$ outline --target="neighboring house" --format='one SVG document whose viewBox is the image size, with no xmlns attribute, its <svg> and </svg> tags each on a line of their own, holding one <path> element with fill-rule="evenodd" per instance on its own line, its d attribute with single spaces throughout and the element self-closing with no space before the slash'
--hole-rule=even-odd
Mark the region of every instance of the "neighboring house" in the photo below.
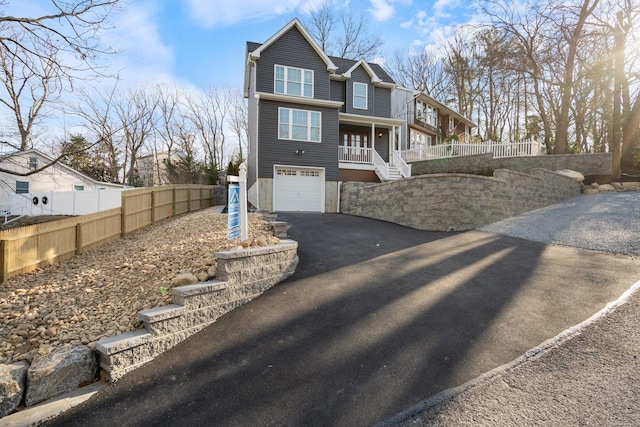
<svg viewBox="0 0 640 427">
<path fill-rule="evenodd" d="M 138 174 L 142 180 L 145 187 L 167 184 L 169 183 L 167 176 L 167 161 L 176 157 L 177 153 L 162 152 L 149 154 L 144 156 L 138 157 L 137 162 L 137 168 Z"/>
<path fill-rule="evenodd" d="M 271 211 L 297 211 L 338 212 L 340 183 L 348 181 L 379 182 L 410 176 L 410 168 L 401 156 L 401 150 L 408 148 L 407 112 L 391 110 L 396 84 L 381 66 L 362 60 L 353 60 L 328 56 L 319 46 L 298 20 L 294 19 L 264 43 L 247 42 L 244 94 L 248 101 L 249 127 L 248 182 L 248 199 L 256 208 Z M 450 114 L 449 110 L 437 103 L 440 112 Z M 459 131 L 457 122 L 453 121 L 454 131 Z M 408 108 L 410 98 L 403 105 Z"/>
<path fill-rule="evenodd" d="M 122 189 L 124 185 L 96 181 L 77 171 L 61 163 L 57 163 L 42 171 L 28 176 L 22 176 L 0 171 L 0 204 L 9 204 L 11 194 L 21 194 L 63 191 L 79 191 L 105 189 Z M 20 151 L 0 157 L 0 168 L 18 173 L 25 173 L 51 163 L 54 159 L 43 153 L 33 150 Z"/>
<path fill-rule="evenodd" d="M 423 92 L 398 87 L 392 92 L 392 113 L 394 117 L 403 117 L 406 121 L 402 128 L 401 140 L 406 142 L 406 146 L 400 147 L 404 158 L 408 157 L 404 153 L 414 153 L 426 147 L 442 144 L 451 140 L 463 143 L 471 143 L 471 129 L 477 126 L 474 123 Z"/>
</svg>

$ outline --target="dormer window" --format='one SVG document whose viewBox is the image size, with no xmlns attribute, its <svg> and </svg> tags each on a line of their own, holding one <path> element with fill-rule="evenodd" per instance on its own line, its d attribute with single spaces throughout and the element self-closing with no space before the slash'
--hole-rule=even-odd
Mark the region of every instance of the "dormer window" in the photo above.
<svg viewBox="0 0 640 427">
<path fill-rule="evenodd" d="M 353 105 L 354 109 L 362 109 L 366 110 L 368 105 L 367 98 L 368 85 L 363 83 L 353 82 Z"/>
<path fill-rule="evenodd" d="M 312 70 L 283 66 L 279 65 L 275 65 L 274 82 L 274 92 L 277 94 L 281 94 L 313 98 L 314 86 L 314 73 Z"/>
</svg>

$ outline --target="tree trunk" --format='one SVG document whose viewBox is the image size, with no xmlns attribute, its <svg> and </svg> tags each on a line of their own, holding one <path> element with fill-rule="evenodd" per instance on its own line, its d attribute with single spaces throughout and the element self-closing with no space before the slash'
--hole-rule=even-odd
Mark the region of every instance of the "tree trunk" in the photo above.
<svg viewBox="0 0 640 427">
<path fill-rule="evenodd" d="M 621 174 L 621 153 L 622 131 L 621 102 L 622 90 L 622 86 L 624 78 L 624 56 L 625 36 L 620 23 L 622 19 L 622 14 L 620 11 L 617 16 L 618 20 L 614 30 L 614 82 L 612 128 L 611 140 L 612 162 L 612 176 L 617 179 Z"/>
</svg>

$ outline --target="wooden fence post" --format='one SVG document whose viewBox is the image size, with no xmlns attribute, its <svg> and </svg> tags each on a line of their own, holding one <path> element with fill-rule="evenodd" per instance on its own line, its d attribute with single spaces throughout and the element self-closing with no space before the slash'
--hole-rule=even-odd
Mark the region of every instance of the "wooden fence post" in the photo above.
<svg viewBox="0 0 640 427">
<path fill-rule="evenodd" d="M 121 237 L 125 237 L 126 233 L 126 201 L 127 197 L 125 195 L 125 191 L 121 192 L 121 218 Z"/>
<path fill-rule="evenodd" d="M 151 189 L 151 224 L 155 224 L 155 218 L 156 214 L 155 210 L 156 208 L 155 203 L 156 193 L 154 189 Z"/>
<path fill-rule="evenodd" d="M 0 240 L 0 284 L 8 279 L 8 244 L 6 240 Z"/>
<path fill-rule="evenodd" d="M 175 216 L 176 214 L 176 187 L 174 183 L 172 190 L 172 212 L 170 216 L 171 217 Z"/>
<path fill-rule="evenodd" d="M 76 255 L 81 255 L 83 251 L 83 245 L 82 241 L 83 237 L 83 224 L 81 223 L 77 223 L 76 226 Z"/>
</svg>

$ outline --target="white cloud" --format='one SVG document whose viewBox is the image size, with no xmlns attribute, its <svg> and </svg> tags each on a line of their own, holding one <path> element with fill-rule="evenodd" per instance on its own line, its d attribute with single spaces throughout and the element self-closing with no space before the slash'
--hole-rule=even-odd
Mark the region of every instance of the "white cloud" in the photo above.
<svg viewBox="0 0 640 427">
<path fill-rule="evenodd" d="M 414 21 L 413 20 L 409 20 L 409 21 L 404 22 L 400 24 L 400 27 L 404 29 L 410 29 L 412 26 Z"/>
<path fill-rule="evenodd" d="M 186 0 L 186 5 L 191 16 L 196 22 L 205 27 L 211 28 L 236 24 L 242 22 L 249 22 L 253 20 L 262 20 L 272 18 L 276 15 L 280 15 L 290 13 L 300 9 L 312 9 L 317 4 L 318 0 L 240 0 Z"/>
<path fill-rule="evenodd" d="M 437 0 L 433 6 L 434 14 L 439 17 L 447 17 L 451 16 L 451 11 L 456 10 L 461 4 L 460 0 Z"/>
<path fill-rule="evenodd" d="M 379 21 L 386 21 L 393 17 L 395 13 L 395 8 L 386 0 L 371 0 L 371 8 L 367 10 L 372 14 L 375 19 Z"/>
</svg>

